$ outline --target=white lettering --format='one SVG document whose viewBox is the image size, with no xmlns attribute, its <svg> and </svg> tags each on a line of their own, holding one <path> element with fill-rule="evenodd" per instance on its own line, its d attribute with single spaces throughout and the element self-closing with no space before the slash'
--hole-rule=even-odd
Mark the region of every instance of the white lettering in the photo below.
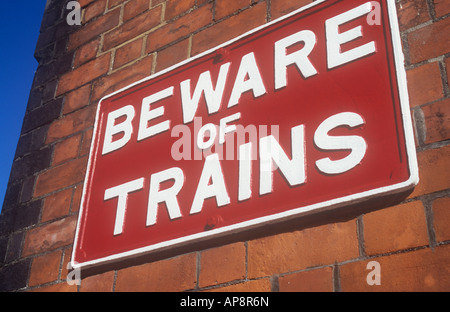
<svg viewBox="0 0 450 312">
<path fill-rule="evenodd" d="M 258 67 L 256 61 L 254 53 L 253 52 L 243 56 L 229 101 L 228 108 L 232 107 L 238 104 L 240 98 L 243 93 L 252 90 L 254 98 L 256 98 L 267 93 Z"/>
<path fill-rule="evenodd" d="M 102 156 L 106 154 L 121 148 L 130 140 L 133 130 L 132 123 L 135 113 L 133 106 L 128 105 L 123 107 L 108 114 L 103 147 Z M 119 124 L 115 124 L 118 118 L 126 116 L 126 119 Z M 123 133 L 122 137 L 113 141 L 113 137 L 119 133 Z"/>
<path fill-rule="evenodd" d="M 221 66 L 215 90 L 214 88 L 213 88 L 210 71 L 206 71 L 200 75 L 192 97 L 191 96 L 191 80 L 189 79 L 180 83 L 183 114 L 183 121 L 185 124 L 191 122 L 194 118 L 202 93 L 204 93 L 205 99 L 207 105 L 208 113 L 211 114 L 218 112 L 221 104 L 226 81 L 230 64 L 229 62 Z"/>
<path fill-rule="evenodd" d="M 216 198 L 216 202 L 218 207 L 226 205 L 230 203 L 230 199 L 226 188 L 223 174 L 219 159 L 218 154 L 213 154 L 206 157 L 203 169 L 194 198 L 193 202 L 191 207 L 190 214 L 193 214 L 201 212 L 203 206 L 204 200 L 214 197 Z M 211 181 L 211 184 L 208 183 Z"/>
<path fill-rule="evenodd" d="M 308 57 L 316 45 L 316 36 L 312 31 L 304 30 L 284 38 L 276 42 L 275 43 L 275 89 L 279 89 L 287 86 L 287 67 L 290 65 L 295 64 L 302 74 L 304 78 L 308 78 L 317 74 L 317 71 L 310 61 Z M 299 42 L 304 42 L 304 47 L 298 51 L 292 53 L 286 56 L 286 52 L 287 48 Z"/>
<path fill-rule="evenodd" d="M 350 170 L 360 163 L 366 154 L 367 145 L 364 139 L 359 136 L 329 136 L 328 132 L 337 127 L 343 126 L 356 127 L 363 125 L 364 121 L 360 115 L 350 112 L 344 112 L 330 117 L 321 123 L 315 133 L 314 138 L 314 143 L 320 148 L 324 150 L 345 150 L 350 149 L 351 153 L 345 158 L 338 160 L 332 160 L 329 158 L 324 158 L 317 161 L 316 164 L 317 168 L 324 173 L 329 174 L 340 174 Z"/>
<path fill-rule="evenodd" d="M 150 108 L 151 104 L 173 95 L 174 87 L 170 87 L 144 98 L 142 102 L 141 116 L 140 119 L 138 135 L 138 141 L 140 141 L 157 134 L 169 130 L 170 126 L 170 121 L 168 120 L 162 122 L 155 125 L 149 127 L 148 124 L 151 120 L 161 116 L 164 114 L 164 107 L 162 106 L 152 110 Z"/>
<path fill-rule="evenodd" d="M 266 194 L 272 192 L 273 176 L 273 171 L 277 168 L 273 166 L 273 161 L 278 167 L 291 186 L 299 185 L 305 183 L 306 179 L 305 164 L 305 152 L 304 148 L 305 144 L 304 125 L 299 125 L 291 129 L 291 138 L 292 160 L 290 160 L 276 139 L 271 135 L 260 139 L 260 195 Z"/>
<path fill-rule="evenodd" d="M 356 27 L 342 33 L 339 32 L 339 26 L 357 18 L 365 15 L 371 12 L 372 8 L 371 1 L 355 8 L 325 21 L 327 48 L 327 52 L 328 68 L 331 69 L 342 65 L 370 54 L 376 52 L 375 42 L 373 41 L 344 52 L 341 52 L 341 45 L 361 37 L 363 36 L 361 26 Z"/>
<path fill-rule="evenodd" d="M 104 196 L 104 200 L 108 200 L 113 198 L 118 197 L 118 200 L 116 212 L 116 216 L 114 230 L 114 235 L 122 234 L 124 225 L 125 213 L 127 208 L 128 198 L 128 194 L 132 192 L 137 191 L 143 188 L 144 178 L 140 178 L 106 190 Z"/>
<path fill-rule="evenodd" d="M 149 226 L 156 224 L 157 220 L 157 214 L 158 204 L 165 202 L 170 219 L 176 219 L 182 217 L 179 205 L 177 200 L 177 196 L 183 186 L 185 178 L 183 171 L 179 167 L 175 167 L 151 175 L 149 196 L 146 225 Z M 164 190 L 160 190 L 160 186 L 162 182 L 174 179 L 174 183 L 171 187 Z"/>
</svg>

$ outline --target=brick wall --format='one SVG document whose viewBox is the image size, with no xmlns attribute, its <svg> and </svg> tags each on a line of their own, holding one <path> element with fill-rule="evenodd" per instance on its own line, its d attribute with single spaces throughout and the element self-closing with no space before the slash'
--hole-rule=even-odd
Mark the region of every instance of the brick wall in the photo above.
<svg viewBox="0 0 450 312">
<path fill-rule="evenodd" d="M 450 106 L 450 6 L 448 0 L 398 0 L 397 4 L 405 56 L 411 108 L 413 113 L 420 178 L 420 183 L 408 197 L 392 206 L 386 204 L 376 211 L 363 209 L 360 213 L 335 220 L 330 216 L 317 223 L 304 224 L 271 234 L 238 239 L 148 262 L 117 268 L 84 278 L 80 286 L 69 286 L 65 281 L 71 253 L 97 103 L 101 97 L 311 2 L 304 0 L 82 0 L 82 26 L 68 26 L 66 20 L 65 1 L 52 0 L 49 4 L 44 15 L 35 54 L 39 64 L 31 91 L 0 220 L 0 291 L 172 291 L 195 290 L 232 291 L 450 291 L 450 285 Z M 377 260 L 381 266 L 381 286 L 369 286 L 366 282 L 368 261 Z"/>
</svg>

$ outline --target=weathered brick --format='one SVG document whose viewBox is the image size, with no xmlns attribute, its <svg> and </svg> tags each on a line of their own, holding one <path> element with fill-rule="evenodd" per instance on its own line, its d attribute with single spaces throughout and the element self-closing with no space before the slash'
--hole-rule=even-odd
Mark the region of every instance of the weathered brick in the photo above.
<svg viewBox="0 0 450 312">
<path fill-rule="evenodd" d="M 279 277 L 279 288 L 280 292 L 333 292 L 333 267 L 326 267 L 321 269 L 317 269 L 295 273 Z"/>
<path fill-rule="evenodd" d="M 408 40 L 411 63 L 416 63 L 448 53 L 450 50 L 448 35 L 450 32 L 450 18 L 447 18 L 431 24 L 408 33 Z"/>
<path fill-rule="evenodd" d="M 174 258 L 141 265 L 119 270 L 117 273 L 116 286 L 115 290 L 119 292 L 138 291 L 156 291 L 163 292 L 180 291 L 194 289 L 196 284 L 196 262 L 197 257 L 195 253 L 191 253 Z"/>
<path fill-rule="evenodd" d="M 146 77 L 151 74 L 153 59 L 153 55 L 149 55 L 130 65 L 126 67 L 122 68 L 115 72 L 96 81 L 93 88 L 93 93 L 91 101 L 96 102 L 104 96 L 129 85 Z"/>
<path fill-rule="evenodd" d="M 309 4 L 313 1 L 311 0 L 294 0 L 280 1 L 274 0 L 276 1 L 271 1 L 271 15 L 272 19 L 280 17 L 308 4 Z"/>
<path fill-rule="evenodd" d="M 105 11 L 107 1 L 105 0 L 97 0 L 95 1 L 85 8 L 82 23 L 86 23 L 90 21 L 92 19 L 104 13 Z"/>
<path fill-rule="evenodd" d="M 307 229 L 299 231 L 286 233 L 250 241 L 248 243 L 248 277 L 253 278 L 267 276 L 280 273 L 285 273 L 303 269 L 313 266 L 333 264 L 336 261 L 342 261 L 352 259 L 359 256 L 357 233 L 355 219 L 347 222 L 330 224 Z"/>
<path fill-rule="evenodd" d="M 219 20 L 239 10 L 249 6 L 250 5 L 251 5 L 252 0 L 238 0 L 234 1 L 222 0 L 217 0 L 216 3 L 215 20 Z"/>
<path fill-rule="evenodd" d="M 227 286 L 216 288 L 207 291 L 212 292 L 270 292 L 271 290 L 271 283 L 269 278 L 265 278 L 263 279 L 253 280 L 235 284 Z"/>
<path fill-rule="evenodd" d="M 70 72 L 63 75 L 60 79 L 57 90 L 57 95 L 60 95 L 84 85 L 85 84 L 92 81 L 108 72 L 110 64 L 110 60 L 111 56 L 109 53 L 103 55 L 98 58 L 86 63 Z"/>
<path fill-rule="evenodd" d="M 17 159 L 13 162 L 11 170 L 10 179 L 12 181 L 31 175 L 45 169 L 49 167 L 51 159 L 52 150 L 48 147 L 43 149 L 36 151 L 21 158 Z"/>
<path fill-rule="evenodd" d="M 87 161 L 87 156 L 82 158 L 73 160 L 51 169 L 45 172 L 40 174 L 37 179 L 35 189 L 34 196 L 37 197 L 53 192 L 59 189 L 73 185 L 83 181 L 86 169 Z"/>
<path fill-rule="evenodd" d="M 20 206 L 16 207 L 13 211 L 14 215 L 13 224 L 13 230 L 16 231 L 20 230 L 33 225 L 37 223 L 39 219 L 39 215 L 41 210 L 42 204 L 41 199 L 36 201 L 32 201 Z"/>
<path fill-rule="evenodd" d="M 450 188 L 450 171 L 447 169 L 450 168 L 450 146 L 444 146 L 444 147 L 422 151 L 417 154 L 419 170 L 419 183 L 414 190 L 409 196 L 409 198 L 413 198 L 417 196 L 423 195 Z"/>
<path fill-rule="evenodd" d="M 424 114 L 426 129 L 426 137 L 425 142 L 426 144 L 436 142 L 442 141 L 450 139 L 450 99 L 447 99 L 422 107 L 423 114 Z"/>
<path fill-rule="evenodd" d="M 91 85 L 88 84 L 67 94 L 65 98 L 63 110 L 63 115 L 65 115 L 83 107 L 88 105 L 89 103 L 90 96 L 91 92 Z"/>
<path fill-rule="evenodd" d="M 79 152 L 81 139 L 81 134 L 74 136 L 69 138 L 55 145 L 54 154 L 53 158 L 52 165 L 57 165 L 66 161 L 72 159 L 76 158 Z"/>
<path fill-rule="evenodd" d="M 82 279 L 80 286 L 80 292 L 111 292 L 113 288 L 114 279 L 115 271 L 110 271 L 108 272 L 88 277 L 89 278 Z"/>
<path fill-rule="evenodd" d="M 437 62 L 428 63 L 418 67 L 408 70 L 407 73 L 408 88 L 410 101 L 410 106 L 412 107 L 424 104 L 429 102 L 434 101 L 443 97 L 443 91 L 440 73 L 439 66 Z"/>
<path fill-rule="evenodd" d="M 419 0 L 402 0 L 397 2 L 397 7 L 398 17 L 400 29 L 402 31 L 421 24 L 431 19 L 431 17 L 428 11 L 428 7 L 426 1 L 422 0 L 418 1 Z"/>
<path fill-rule="evenodd" d="M 116 29 L 104 35 L 103 51 L 106 51 L 138 36 L 150 30 L 160 24 L 161 7 L 157 7 L 150 10 L 146 13 L 138 16 L 126 22 L 122 25 Z"/>
<path fill-rule="evenodd" d="M 236 243 L 204 251 L 201 253 L 200 264 L 199 287 L 204 287 L 223 283 L 235 280 L 244 279 L 246 271 L 245 258 L 246 251 L 244 243 Z"/>
<path fill-rule="evenodd" d="M 65 137 L 93 126 L 96 112 L 96 105 L 91 105 L 67 115 L 60 119 L 54 121 L 49 127 L 46 142 L 48 144 Z"/>
<path fill-rule="evenodd" d="M 194 0 L 167 0 L 166 5 L 165 18 L 166 20 L 170 20 L 175 17 L 187 11 L 193 7 L 194 7 L 196 1 Z"/>
<path fill-rule="evenodd" d="M 62 252 L 60 250 L 55 252 L 38 257 L 34 258 L 32 262 L 30 277 L 28 282 L 29 286 L 34 286 L 43 284 L 51 282 L 57 280 L 58 278 Z"/>
<path fill-rule="evenodd" d="M 60 116 L 62 110 L 63 100 L 64 99 L 60 98 L 49 102 L 39 107 L 32 111 L 28 111 L 25 115 L 23 122 L 22 128 L 22 132 L 25 133 L 49 123 Z"/>
<path fill-rule="evenodd" d="M 95 58 L 99 49 L 100 42 L 100 38 L 91 41 L 85 44 L 78 49 L 75 54 L 74 65 L 73 63 L 74 68 L 76 68 L 85 63 Z"/>
<path fill-rule="evenodd" d="M 439 198 L 434 201 L 432 206 L 433 210 L 434 228 L 436 239 L 439 242 L 450 240 L 450 228 L 448 225 L 450 218 L 450 197 L 445 197 L 443 198 Z"/>
<path fill-rule="evenodd" d="M 187 36 L 202 27 L 206 26 L 212 22 L 212 4 L 207 4 L 195 10 L 156 30 L 149 34 L 146 45 L 146 52 L 149 53 L 153 52 L 169 44 Z"/>
<path fill-rule="evenodd" d="M 32 292 L 49 292 L 53 293 L 72 292 L 77 292 L 77 289 L 78 291 L 77 285 L 70 285 L 66 282 L 65 281 L 59 283 L 33 289 Z"/>
<path fill-rule="evenodd" d="M 21 261 L 20 261 L 13 264 L 4 266 L 0 268 L 0 291 L 4 292 L 22 289 L 22 288 L 26 287 L 28 278 L 29 270 L 31 259 L 26 259 Z"/>
<path fill-rule="evenodd" d="M 116 27 L 119 23 L 120 13 L 120 8 L 111 11 L 97 19 L 83 26 L 81 29 L 70 35 L 68 46 L 68 50 L 73 50 L 90 41 L 99 35 L 103 33 Z"/>
<path fill-rule="evenodd" d="M 423 205 L 420 200 L 409 203 L 387 208 L 363 215 L 364 231 L 364 238 L 365 250 L 368 255 L 373 255 L 421 246 L 428 245 L 428 239 L 426 219 Z"/>
<path fill-rule="evenodd" d="M 46 222 L 58 218 L 65 216 L 70 212 L 70 206 L 72 198 L 73 189 L 67 189 L 62 191 L 61 191 L 50 196 L 45 198 L 43 208 L 41 219 L 41 222 Z"/>
<path fill-rule="evenodd" d="M 27 232 L 22 253 L 23 256 L 29 256 L 53 250 L 63 246 L 69 245 L 73 243 L 73 242 L 77 220 L 77 216 L 71 216 L 36 228 L 35 228 Z"/>
<path fill-rule="evenodd" d="M 192 48 L 191 55 L 195 55 L 207 50 L 236 37 L 241 34 L 265 23 L 266 21 L 266 2 L 262 2 L 233 16 L 211 27 L 205 29 L 194 35 L 192 41 Z"/>
<path fill-rule="evenodd" d="M 123 20 L 127 21 L 140 14 L 149 9 L 150 5 L 150 1 L 148 0 L 136 0 L 125 3 L 124 7 Z"/>
<path fill-rule="evenodd" d="M 117 49 L 116 52 L 114 60 L 113 68 L 115 69 L 120 67 L 124 65 L 129 62 L 139 58 L 141 56 L 143 40 L 144 39 L 140 38 L 127 44 Z"/>
<path fill-rule="evenodd" d="M 437 17 L 441 17 L 449 13 L 450 13 L 450 4 L 448 1 L 444 0 L 434 0 L 434 6 L 436 14 Z"/>
<path fill-rule="evenodd" d="M 389 292 L 403 292 L 444 291 L 450 289 L 450 245 L 438 246 L 432 250 L 429 248 L 403 253 L 350 263 L 340 266 L 339 270 L 341 290 L 347 292 L 361 291 L 366 292 L 374 292 L 378 291 Z M 378 261 L 380 265 L 380 279 L 381 285 L 368 285 L 367 280 L 367 276 L 371 271 L 366 268 L 368 263 L 373 260 Z"/>
<path fill-rule="evenodd" d="M 189 50 L 189 38 L 179 42 L 157 53 L 157 59 L 156 72 L 160 71 L 171 66 L 176 64 L 188 58 Z"/>
</svg>

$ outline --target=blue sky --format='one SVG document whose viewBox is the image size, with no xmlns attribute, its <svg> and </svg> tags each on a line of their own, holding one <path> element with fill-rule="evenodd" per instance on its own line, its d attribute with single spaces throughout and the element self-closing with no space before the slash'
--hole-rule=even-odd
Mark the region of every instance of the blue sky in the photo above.
<svg viewBox="0 0 450 312">
<path fill-rule="evenodd" d="M 1 210 L 13 159 L 20 134 L 23 119 L 35 71 L 38 64 L 33 55 L 39 34 L 40 25 L 47 0 L 33 0 L 31 1 L 3 1 L 0 10 L 0 36 L 1 40 L 0 57 L 1 62 L 0 69 L 0 103 L 1 107 L 0 120 L 0 137 L 1 141 L 0 166 L 0 190 Z"/>
</svg>

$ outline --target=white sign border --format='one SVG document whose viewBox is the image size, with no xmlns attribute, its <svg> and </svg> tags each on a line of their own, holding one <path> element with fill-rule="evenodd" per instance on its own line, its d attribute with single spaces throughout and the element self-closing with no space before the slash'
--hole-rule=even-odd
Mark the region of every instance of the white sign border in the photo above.
<svg viewBox="0 0 450 312">
<path fill-rule="evenodd" d="M 144 247 L 81 263 L 73 259 L 80 240 L 80 222 L 83 216 L 86 190 L 88 178 L 92 168 L 91 158 L 96 135 L 98 131 L 98 119 L 102 101 L 144 82 L 155 78 L 213 52 L 238 40 L 324 2 L 328 0 L 318 0 L 270 22 L 260 26 L 220 45 L 206 51 L 198 55 L 188 59 L 112 93 L 102 98 L 99 102 L 97 109 L 93 135 L 82 195 L 72 254 L 71 267 L 75 269 L 89 268 L 101 264 L 108 263 L 150 253 L 150 252 L 161 251 L 181 246 L 191 242 L 198 242 L 202 240 L 216 238 L 273 223 L 277 223 L 289 219 L 294 216 L 306 215 L 312 212 L 320 212 L 334 209 L 349 204 L 356 204 L 377 196 L 398 194 L 411 188 L 418 184 L 419 179 L 416 150 L 407 87 L 406 72 L 404 66 L 404 61 L 395 0 L 386 0 L 387 4 L 392 41 L 399 94 L 400 104 L 410 176 L 408 180 L 400 183 L 346 196 L 307 206 L 293 209 L 288 211 L 254 219 L 236 224 L 167 241 Z"/>
</svg>

